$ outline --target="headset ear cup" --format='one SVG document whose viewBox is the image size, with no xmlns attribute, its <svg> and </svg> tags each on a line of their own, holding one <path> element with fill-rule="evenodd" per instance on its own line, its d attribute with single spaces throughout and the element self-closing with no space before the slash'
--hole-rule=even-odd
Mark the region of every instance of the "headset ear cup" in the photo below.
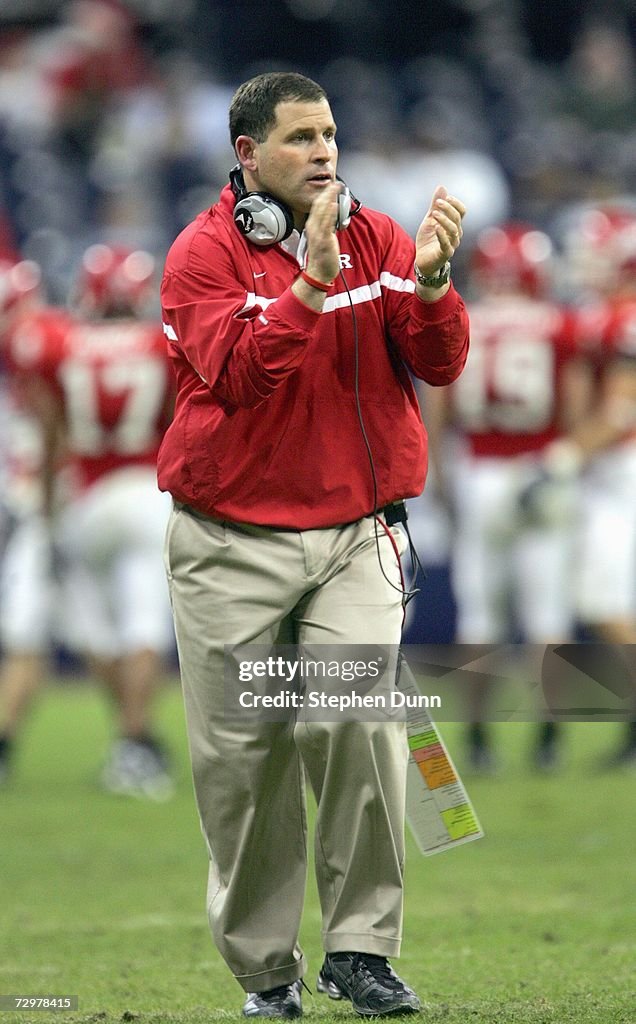
<svg viewBox="0 0 636 1024">
<path fill-rule="evenodd" d="M 347 186 L 343 184 L 342 190 L 338 196 L 338 211 L 336 221 L 336 231 L 348 227 L 350 222 L 352 205 L 350 192 Z"/>
<path fill-rule="evenodd" d="M 294 226 L 291 213 L 284 205 L 272 197 L 262 193 L 250 193 L 237 202 L 234 209 L 234 219 L 238 229 L 251 243 L 263 246 L 271 245 L 281 241 L 290 235 Z"/>
</svg>

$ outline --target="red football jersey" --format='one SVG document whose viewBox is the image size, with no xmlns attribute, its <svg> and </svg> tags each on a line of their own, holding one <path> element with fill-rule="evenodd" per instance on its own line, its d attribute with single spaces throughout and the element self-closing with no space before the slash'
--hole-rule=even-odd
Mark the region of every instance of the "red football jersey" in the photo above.
<svg viewBox="0 0 636 1024">
<path fill-rule="evenodd" d="M 562 398 L 562 373 L 565 363 L 577 353 L 574 315 L 553 303 L 518 297 L 499 297 L 472 304 L 469 308 L 471 327 L 471 348 L 463 375 L 451 386 L 452 418 L 467 440 L 474 455 L 485 457 L 508 457 L 539 451 L 559 434 L 559 414 Z"/>
<path fill-rule="evenodd" d="M 154 323 L 126 319 L 92 322 L 75 321 L 64 312 L 48 312 L 24 320 L 15 331 L 10 342 L 11 361 L 18 371 L 35 374 L 50 386 L 59 399 L 65 420 L 68 459 L 76 471 L 80 486 L 87 486 L 105 474 L 125 466 L 155 464 L 160 443 L 171 416 L 174 391 L 174 380 L 161 327 Z"/>
<path fill-rule="evenodd" d="M 0 373 L 0 501 L 20 513 L 38 508 L 41 502 L 40 482 L 42 463 L 42 445 L 39 424 L 25 409 L 11 380 Z"/>
<path fill-rule="evenodd" d="M 580 346 L 594 366 L 598 398 L 602 397 L 608 368 L 616 364 L 618 360 L 629 360 L 636 374 L 636 299 L 625 298 L 592 305 L 582 308 L 579 315 L 578 328 Z M 622 441 L 636 437 L 636 430 L 628 430 L 623 437 Z"/>
<path fill-rule="evenodd" d="M 616 358 L 636 358 L 636 299 L 618 299 L 600 304 L 583 307 L 579 314 L 578 330 L 581 349 L 587 353 L 601 370 L 605 368 Z"/>
</svg>

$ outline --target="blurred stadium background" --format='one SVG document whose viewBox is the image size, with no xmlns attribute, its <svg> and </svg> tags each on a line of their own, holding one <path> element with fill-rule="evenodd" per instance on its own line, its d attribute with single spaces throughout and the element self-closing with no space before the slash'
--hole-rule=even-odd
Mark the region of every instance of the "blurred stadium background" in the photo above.
<svg viewBox="0 0 636 1024">
<path fill-rule="evenodd" d="M 443 181 L 470 208 L 454 275 L 461 291 L 467 282 L 467 253 L 480 228 L 513 219 L 533 222 L 551 235 L 558 253 L 581 204 L 636 198 L 636 8 L 631 0 L 533 2 L 529 0 L 447 0 L 417 5 L 400 0 L 178 0 L 2 0 L 0 7 L 0 255 L 37 260 L 51 303 L 65 304 L 80 256 L 93 241 L 148 248 L 161 264 L 169 243 L 194 214 L 214 201 L 233 161 L 227 130 L 227 106 L 238 83 L 267 68 L 298 70 L 318 80 L 329 93 L 339 130 L 340 172 L 363 202 L 389 213 L 414 233 L 435 184 Z M 119 805 L 91 785 L 111 727 L 99 697 L 88 687 L 45 697 L 28 726 L 18 756 L 16 785 L 0 795 L 2 873 L 13 895 L 2 902 L 0 992 L 80 990 L 84 1020 L 200 1021 L 233 1018 L 239 994 L 210 949 L 203 911 L 204 853 L 196 825 L 178 693 L 168 692 L 159 720 L 176 764 L 177 797 L 171 805 Z M 489 839 L 424 864 L 410 848 L 411 896 L 405 976 L 425 989 L 431 1020 L 574 1022 L 633 1024 L 633 929 L 632 780 L 597 775 L 596 761 L 611 739 L 609 725 L 591 737 L 589 727 L 577 727 L 563 774 L 555 779 L 530 778 L 524 756 L 529 734 L 509 731 L 499 739 L 511 769 L 504 778 L 476 780 L 473 795 Z M 448 642 L 453 636 L 454 611 L 447 570 L 449 528 L 424 498 L 415 509 L 414 534 L 428 573 L 425 604 L 413 603 L 408 638 L 416 642 Z M 310 895 L 306 941 L 314 962 L 319 958 L 316 897 Z M 554 282 L 560 298 L 569 299 L 566 275 Z"/>
<path fill-rule="evenodd" d="M 636 10 L 630 0 L 536 4 L 528 0 L 448 0 L 416 9 L 404 0 L 272 0 L 227 2 L 150 0 L 72 0 L 7 0 L 0 6 L 0 248 L 40 263 L 51 303 L 66 303 L 73 272 L 87 246 L 96 241 L 144 247 L 157 256 L 159 267 L 171 241 L 192 216 L 215 199 L 234 160 L 227 136 L 227 103 L 239 82 L 264 69 L 294 69 L 313 76 L 327 88 L 339 128 L 340 172 L 365 204 L 388 212 L 414 234 L 431 191 L 440 180 L 466 201 L 465 241 L 455 261 L 454 277 L 461 290 L 466 288 L 466 264 L 472 242 L 483 227 L 512 219 L 529 221 L 549 232 L 558 250 L 581 204 L 636 195 Z M 429 597 L 440 610 L 411 630 L 408 639 L 424 642 L 451 639 L 454 609 L 445 574 L 448 537 L 428 499 L 416 512 L 426 517 L 426 529 L 418 530 L 430 568 Z M 570 297 L 556 267 L 555 291 L 561 299 Z"/>
<path fill-rule="evenodd" d="M 214 199 L 233 161 L 226 128 L 228 99 L 243 79 L 268 67 L 300 70 L 319 80 L 328 90 L 339 128 L 342 172 L 365 203 L 385 209 L 413 231 L 432 187 L 441 177 L 468 203 L 467 240 L 483 226 L 509 217 L 529 219 L 545 228 L 557 228 L 571 203 L 635 192 L 636 12 L 630 0 L 536 4 L 528 0 L 448 0 L 416 8 L 403 0 L 278 0 L 211 2 L 207 0 L 120 0 L 119 4 L 80 0 L 5 0 L 0 7 L 0 201 L 7 235 L 24 255 L 42 263 L 53 302 L 64 301 L 73 260 L 94 238 L 131 241 L 161 255 L 190 216 Z"/>
</svg>

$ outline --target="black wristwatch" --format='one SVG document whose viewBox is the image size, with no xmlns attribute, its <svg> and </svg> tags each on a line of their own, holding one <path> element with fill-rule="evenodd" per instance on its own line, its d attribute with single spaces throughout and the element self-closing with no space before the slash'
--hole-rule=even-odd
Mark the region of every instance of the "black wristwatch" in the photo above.
<svg viewBox="0 0 636 1024">
<path fill-rule="evenodd" d="M 421 285 L 426 287 L 439 288 L 446 284 L 450 280 L 451 272 L 451 265 L 449 260 L 444 265 L 437 270 L 434 274 L 427 276 L 422 274 L 415 262 L 414 266 L 414 270 L 416 281 Z"/>
</svg>

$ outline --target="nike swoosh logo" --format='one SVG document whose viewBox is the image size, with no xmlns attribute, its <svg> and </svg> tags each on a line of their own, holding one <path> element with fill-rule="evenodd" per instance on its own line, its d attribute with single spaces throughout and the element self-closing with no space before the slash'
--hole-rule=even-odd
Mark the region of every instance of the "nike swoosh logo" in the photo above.
<svg viewBox="0 0 636 1024">
<path fill-rule="evenodd" d="M 263 272 L 261 273 L 255 273 L 253 274 L 254 278 L 259 278 L 265 276 L 267 272 Z"/>
</svg>

